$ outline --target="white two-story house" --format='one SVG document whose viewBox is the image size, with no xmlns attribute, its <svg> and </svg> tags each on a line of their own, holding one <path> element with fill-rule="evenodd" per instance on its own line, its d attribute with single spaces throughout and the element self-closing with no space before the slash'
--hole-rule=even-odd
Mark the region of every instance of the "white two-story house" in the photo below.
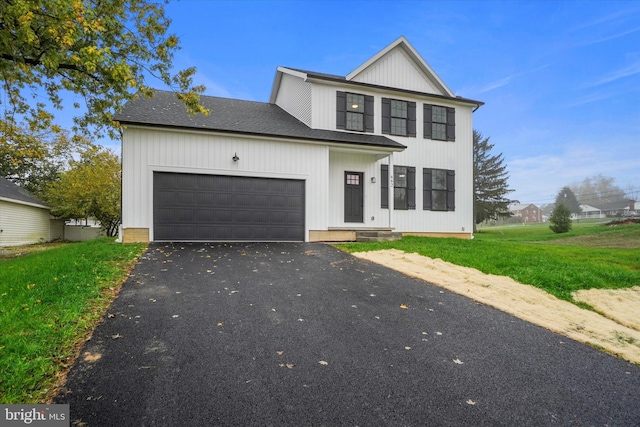
<svg viewBox="0 0 640 427">
<path fill-rule="evenodd" d="M 470 238 L 473 228 L 472 114 L 483 103 L 455 95 L 403 36 L 347 75 L 339 76 L 282 67 L 277 69 L 269 103 L 203 96 L 201 102 L 211 114 L 191 116 L 172 92 L 157 91 L 152 98 L 139 97 L 129 102 L 115 118 L 123 126 L 122 159 L 123 164 L 122 219 L 121 239 L 125 241 L 353 241 L 358 230 L 392 230 L 405 234 Z"/>
</svg>

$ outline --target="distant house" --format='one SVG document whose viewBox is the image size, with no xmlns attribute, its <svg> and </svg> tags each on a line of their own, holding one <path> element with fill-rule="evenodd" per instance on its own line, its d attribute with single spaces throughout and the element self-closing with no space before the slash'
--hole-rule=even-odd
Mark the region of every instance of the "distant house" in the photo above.
<svg viewBox="0 0 640 427">
<path fill-rule="evenodd" d="M 578 219 L 602 218 L 626 215 L 636 215 L 635 206 L 635 200 L 621 200 L 623 201 L 605 203 L 594 205 L 580 204 L 581 214 L 572 214 L 571 219 Z M 545 221 L 549 218 L 556 204 L 549 204 L 544 207 L 542 213 Z"/>
<path fill-rule="evenodd" d="M 606 203 L 601 204 L 598 206 L 606 216 L 618 216 L 635 213 L 635 200 L 622 200 L 622 201 Z"/>
<path fill-rule="evenodd" d="M 278 66 L 269 103 L 201 96 L 201 102 L 212 114 L 189 116 L 174 93 L 157 91 L 152 98 L 140 97 L 129 102 L 115 118 L 123 126 L 122 155 L 122 222 L 121 237 L 124 242 L 139 241 L 348 241 L 369 230 L 393 230 L 397 233 L 472 238 L 473 225 L 472 115 L 484 103 L 455 95 L 403 36 L 345 76 L 334 75 Z"/>
<path fill-rule="evenodd" d="M 0 247 L 30 244 L 51 240 L 51 234 L 50 207 L 45 205 L 42 201 L 7 179 L 0 177 Z"/>
<path fill-rule="evenodd" d="M 575 217 L 580 219 L 599 218 L 603 218 L 607 216 L 601 211 L 601 209 L 596 207 L 584 204 L 579 205 L 581 209 L 581 213 Z M 571 216 L 573 218 L 575 214 Z"/>
<path fill-rule="evenodd" d="M 512 205 L 509 209 L 514 217 L 520 217 L 522 223 L 537 223 L 542 222 L 542 210 L 533 204 L 520 204 L 516 205 Z"/>
</svg>

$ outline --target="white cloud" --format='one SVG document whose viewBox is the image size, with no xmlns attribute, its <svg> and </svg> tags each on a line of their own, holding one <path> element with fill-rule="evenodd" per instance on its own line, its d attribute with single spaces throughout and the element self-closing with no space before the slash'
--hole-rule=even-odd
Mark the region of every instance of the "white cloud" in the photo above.
<svg viewBox="0 0 640 427">
<path fill-rule="evenodd" d="M 615 71 L 603 78 L 586 86 L 588 87 L 592 87 L 601 85 L 613 82 L 620 79 L 640 74 L 640 60 L 637 60 L 636 62 L 628 66 Z"/>
</svg>

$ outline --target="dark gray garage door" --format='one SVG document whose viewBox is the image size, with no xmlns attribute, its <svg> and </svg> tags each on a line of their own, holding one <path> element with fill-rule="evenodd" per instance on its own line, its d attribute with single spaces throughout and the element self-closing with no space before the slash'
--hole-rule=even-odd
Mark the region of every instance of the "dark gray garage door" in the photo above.
<svg viewBox="0 0 640 427">
<path fill-rule="evenodd" d="M 227 176 L 154 172 L 153 193 L 154 240 L 173 241 L 304 241 L 305 194 L 305 182 L 298 180 Z"/>
</svg>

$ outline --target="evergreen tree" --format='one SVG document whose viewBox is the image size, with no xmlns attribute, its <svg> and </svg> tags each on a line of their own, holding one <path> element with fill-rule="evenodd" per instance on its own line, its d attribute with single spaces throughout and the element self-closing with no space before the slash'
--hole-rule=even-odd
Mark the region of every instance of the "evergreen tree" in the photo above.
<svg viewBox="0 0 640 427">
<path fill-rule="evenodd" d="M 580 207 L 580 203 L 577 199 L 576 196 L 570 188 L 565 186 L 561 189 L 556 198 L 555 204 L 556 206 L 563 205 L 572 213 L 578 215 L 583 211 Z"/>
<path fill-rule="evenodd" d="M 515 190 L 508 188 L 508 172 L 501 153 L 496 155 L 491 154 L 494 144 L 489 144 L 489 137 L 485 138 L 478 131 L 474 130 L 473 135 L 474 193 L 474 233 L 475 225 L 489 219 L 496 219 L 500 217 L 507 217 L 511 215 L 508 206 L 518 201 L 508 199 L 506 196 Z"/>
<path fill-rule="evenodd" d="M 564 233 L 568 232 L 571 228 L 571 218 L 570 220 L 571 212 L 565 205 L 560 203 L 556 205 L 551 215 L 550 220 L 551 224 L 549 228 L 555 233 Z"/>
</svg>

